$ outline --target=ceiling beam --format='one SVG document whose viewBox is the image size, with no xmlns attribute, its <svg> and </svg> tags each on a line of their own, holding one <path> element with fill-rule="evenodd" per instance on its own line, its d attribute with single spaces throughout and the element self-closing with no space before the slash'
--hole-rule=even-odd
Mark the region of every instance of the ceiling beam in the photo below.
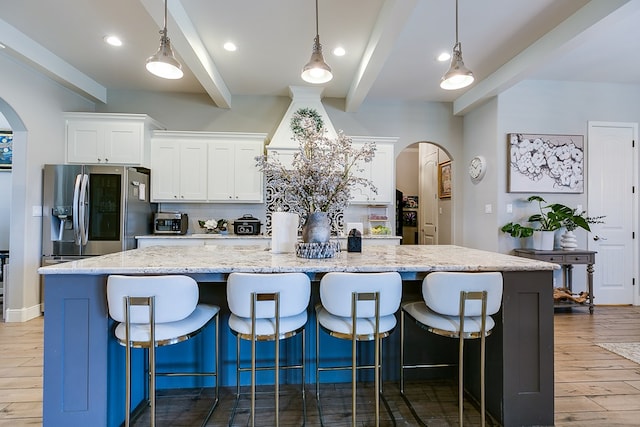
<svg viewBox="0 0 640 427">
<path fill-rule="evenodd" d="M 463 115 L 470 111 L 474 108 L 525 79 L 542 64 L 546 64 L 584 39 L 588 35 L 598 30 L 598 24 L 607 24 L 612 19 L 619 19 L 634 10 L 640 9 L 640 3 L 632 0 L 610 0 L 606 1 L 592 0 L 552 30 L 547 33 L 486 78 L 481 81 L 453 102 L 453 115 Z"/>
<path fill-rule="evenodd" d="M 221 108 L 231 108 L 231 94 L 215 63 L 209 54 L 193 23 L 185 10 L 181 0 L 168 0 L 168 34 L 173 47 L 183 61 L 185 66 L 191 71 L 215 104 Z M 164 0 L 140 0 L 149 14 L 156 22 L 161 29 L 164 24 Z"/>
<path fill-rule="evenodd" d="M 2 51 L 19 59 L 65 87 L 93 102 L 107 103 L 107 89 L 92 79 L 33 40 L 0 18 L 0 39 L 5 47 Z"/>
<path fill-rule="evenodd" d="M 352 112 L 357 111 L 363 102 L 388 58 L 394 46 L 397 39 L 403 30 L 417 3 L 417 0 L 386 0 L 383 5 L 356 73 L 349 89 L 345 102 L 345 112 Z"/>
</svg>

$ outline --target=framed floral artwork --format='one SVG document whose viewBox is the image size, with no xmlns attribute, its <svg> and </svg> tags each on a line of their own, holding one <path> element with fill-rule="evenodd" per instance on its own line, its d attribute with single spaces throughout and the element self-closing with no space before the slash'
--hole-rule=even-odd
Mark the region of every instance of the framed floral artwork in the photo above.
<svg viewBox="0 0 640 427">
<path fill-rule="evenodd" d="M 509 133 L 508 138 L 509 161 L 508 170 L 508 192 L 545 193 L 584 193 L 584 159 L 585 155 L 583 135 L 560 135 Z"/>
<path fill-rule="evenodd" d="M 446 161 L 438 165 L 438 194 L 440 199 L 446 199 L 451 198 L 452 192 L 452 180 L 451 161 Z"/>
</svg>

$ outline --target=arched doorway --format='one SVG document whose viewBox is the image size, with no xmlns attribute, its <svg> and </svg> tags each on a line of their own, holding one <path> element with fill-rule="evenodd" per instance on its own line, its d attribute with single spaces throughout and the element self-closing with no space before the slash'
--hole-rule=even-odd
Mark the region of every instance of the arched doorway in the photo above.
<svg viewBox="0 0 640 427">
<path fill-rule="evenodd" d="M 0 197 L 0 220 L 2 224 L 0 228 L 0 250 L 7 251 L 7 258 L 3 261 L 7 262 L 12 259 L 12 255 L 16 255 L 16 259 L 20 258 L 20 253 L 11 252 L 15 245 L 11 242 L 20 236 L 11 233 L 16 230 L 17 215 L 11 215 L 11 208 L 16 205 L 16 192 L 12 190 L 15 188 L 16 170 L 18 174 L 23 168 L 24 158 L 12 156 L 12 162 L 11 167 L 3 168 L 0 174 L 0 184 L 2 189 Z M 24 146 L 26 139 L 25 126 L 12 107 L 0 97 L 0 130 L 11 131 L 13 149 L 20 144 Z M 12 307 L 13 297 L 21 298 L 22 290 L 20 286 L 21 281 L 17 274 L 11 275 L 4 273 L 8 273 L 9 267 L 4 268 L 2 280 L 2 319 L 5 320 L 7 311 Z M 21 264 L 19 260 L 13 264 Z"/>
<path fill-rule="evenodd" d="M 449 153 L 437 144 L 425 141 L 413 143 L 402 150 L 396 158 L 396 186 L 398 191 L 402 192 L 403 202 L 398 223 L 402 230 L 402 244 L 451 244 L 453 240 L 453 225 L 452 204 L 453 190 L 450 179 L 447 188 L 440 188 L 447 173 L 451 172 L 452 162 Z M 445 177 L 440 171 L 445 171 Z"/>
</svg>

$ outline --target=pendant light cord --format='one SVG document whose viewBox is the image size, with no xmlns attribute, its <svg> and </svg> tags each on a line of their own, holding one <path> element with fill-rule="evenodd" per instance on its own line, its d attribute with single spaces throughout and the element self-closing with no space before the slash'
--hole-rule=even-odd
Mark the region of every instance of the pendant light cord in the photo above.
<svg viewBox="0 0 640 427">
<path fill-rule="evenodd" d="M 161 32 L 165 38 L 167 35 L 167 6 L 168 0 L 165 0 L 164 21 L 164 26 L 162 31 Z"/>
<path fill-rule="evenodd" d="M 318 15 L 318 0 L 315 1 L 316 7 L 316 37 L 319 37 L 319 32 Z"/>
<path fill-rule="evenodd" d="M 458 0 L 456 0 L 456 7 L 455 11 L 456 23 L 456 46 L 458 43 L 458 7 Z"/>
</svg>

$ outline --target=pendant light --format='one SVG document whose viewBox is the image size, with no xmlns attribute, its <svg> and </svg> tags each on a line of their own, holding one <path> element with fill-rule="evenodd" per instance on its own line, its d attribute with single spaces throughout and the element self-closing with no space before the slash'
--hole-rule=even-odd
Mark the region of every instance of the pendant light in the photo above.
<svg viewBox="0 0 640 427">
<path fill-rule="evenodd" d="M 318 84 L 326 83 L 332 79 L 333 75 L 331 71 L 331 68 L 324 60 L 322 52 L 322 47 L 320 43 L 318 25 L 318 0 L 316 0 L 316 36 L 314 40 L 313 52 L 310 60 L 303 68 L 301 76 L 303 80 L 309 83 Z"/>
<path fill-rule="evenodd" d="M 146 69 L 153 74 L 159 77 L 167 79 L 179 79 L 183 77 L 183 73 L 181 64 L 176 59 L 170 44 L 170 40 L 167 36 L 167 0 L 165 0 L 164 23 L 164 28 L 158 32 L 161 34 L 160 42 L 160 46 L 157 52 L 146 60 Z"/>
<path fill-rule="evenodd" d="M 450 67 L 448 71 L 443 76 L 441 80 L 440 87 L 447 90 L 453 90 L 463 88 L 469 86 L 474 80 L 473 74 L 464 64 L 462 57 L 462 53 L 461 44 L 458 40 L 458 0 L 456 0 L 456 42 L 453 48 Z"/>
</svg>

